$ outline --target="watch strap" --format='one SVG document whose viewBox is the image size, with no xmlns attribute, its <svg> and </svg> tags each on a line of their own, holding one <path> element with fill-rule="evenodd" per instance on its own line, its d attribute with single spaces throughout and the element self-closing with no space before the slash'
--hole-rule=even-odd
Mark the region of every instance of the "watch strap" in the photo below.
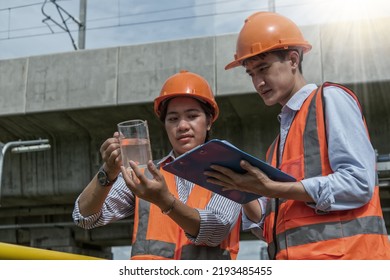
<svg viewBox="0 0 390 280">
<path fill-rule="evenodd" d="M 105 187 L 108 186 L 112 186 L 115 182 L 117 180 L 117 176 L 114 180 L 110 181 L 107 173 L 102 166 L 99 170 L 98 175 L 98 180 L 100 184 L 101 185 Z"/>
</svg>

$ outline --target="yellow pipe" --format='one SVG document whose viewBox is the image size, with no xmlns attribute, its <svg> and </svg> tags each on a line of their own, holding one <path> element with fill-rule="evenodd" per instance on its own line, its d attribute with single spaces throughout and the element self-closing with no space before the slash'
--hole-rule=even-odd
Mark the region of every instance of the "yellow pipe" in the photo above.
<svg viewBox="0 0 390 280">
<path fill-rule="evenodd" d="M 48 250 L 29 247 L 5 243 L 0 242 L 0 259 L 5 260 L 99 260 L 100 258 L 93 257 L 82 255 Z"/>
</svg>

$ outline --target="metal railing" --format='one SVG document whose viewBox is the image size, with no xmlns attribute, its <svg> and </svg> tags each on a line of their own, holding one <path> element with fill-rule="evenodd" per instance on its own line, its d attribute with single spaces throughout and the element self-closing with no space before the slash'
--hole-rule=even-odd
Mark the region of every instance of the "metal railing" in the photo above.
<svg viewBox="0 0 390 280">
<path fill-rule="evenodd" d="M 381 155 L 377 155 L 377 166 L 379 185 L 381 187 L 390 187 L 390 154 L 379 154 Z"/>
<path fill-rule="evenodd" d="M 2 183 L 3 165 L 4 159 L 7 152 L 10 148 L 12 153 L 23 153 L 30 152 L 43 151 L 47 150 L 51 148 L 51 146 L 48 139 L 40 139 L 36 140 L 29 140 L 23 141 L 21 140 L 17 141 L 13 141 L 5 143 L 0 142 L 0 207 L 1 205 L 1 191 Z"/>
</svg>

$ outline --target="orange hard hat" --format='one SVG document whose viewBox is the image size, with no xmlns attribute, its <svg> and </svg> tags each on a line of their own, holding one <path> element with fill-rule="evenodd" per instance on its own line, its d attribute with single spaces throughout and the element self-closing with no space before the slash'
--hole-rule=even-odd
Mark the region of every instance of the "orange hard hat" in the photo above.
<svg viewBox="0 0 390 280">
<path fill-rule="evenodd" d="M 279 14 L 271 12 L 257 12 L 247 18 L 238 36 L 236 48 L 236 53 L 234 56 L 234 61 L 225 66 L 225 70 L 227 70 L 241 65 L 244 60 L 259 54 L 275 50 L 286 49 L 301 48 L 304 52 L 308 52 L 312 47 L 304 38 L 298 26 L 291 20 Z"/>
<path fill-rule="evenodd" d="M 179 73 L 175 74 L 167 79 L 164 84 L 162 88 L 159 96 L 154 101 L 154 110 L 157 116 L 160 117 L 161 111 L 161 106 L 164 101 L 174 97 L 192 97 L 197 99 L 210 105 L 213 110 L 213 117 L 212 121 L 214 122 L 217 118 L 219 114 L 219 109 L 210 86 L 204 78 L 197 74 L 190 72 L 186 70 L 181 70 Z"/>
</svg>

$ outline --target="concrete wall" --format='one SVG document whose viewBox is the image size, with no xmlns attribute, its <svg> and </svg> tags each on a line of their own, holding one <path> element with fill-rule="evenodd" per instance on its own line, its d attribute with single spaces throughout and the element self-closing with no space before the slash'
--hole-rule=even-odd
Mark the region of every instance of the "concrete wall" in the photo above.
<svg viewBox="0 0 390 280">
<path fill-rule="evenodd" d="M 52 146 L 50 151 L 25 154 L 5 154 L 1 196 L 2 209 L 24 207 L 39 207 L 56 204 L 70 206 L 74 200 L 97 170 L 100 164 L 99 146 L 115 131 L 117 122 L 134 118 L 147 119 L 149 123 L 154 157 L 159 158 L 168 152 L 170 148 L 163 127 L 156 119 L 153 112 L 152 101 L 157 96 L 164 81 L 171 75 L 184 68 L 202 75 L 211 83 L 221 110 L 220 117 L 214 127 L 214 137 L 225 139 L 263 159 L 266 149 L 277 133 L 278 125 L 276 118 L 280 108 L 276 106 L 268 109 L 254 91 L 249 78 L 241 67 L 225 72 L 224 67 L 234 56 L 236 34 L 228 35 L 112 48 L 80 51 L 0 61 L 0 142 L 48 138 Z M 382 153 L 390 153 L 390 93 L 390 56 L 386 53 L 390 48 L 390 36 L 386 33 L 390 18 L 369 21 L 341 23 L 322 26 L 303 26 L 302 30 L 307 40 L 313 44 L 313 50 L 304 57 L 304 72 L 307 80 L 318 84 L 327 81 L 343 83 L 355 89 L 363 104 L 374 146 Z"/>
</svg>

